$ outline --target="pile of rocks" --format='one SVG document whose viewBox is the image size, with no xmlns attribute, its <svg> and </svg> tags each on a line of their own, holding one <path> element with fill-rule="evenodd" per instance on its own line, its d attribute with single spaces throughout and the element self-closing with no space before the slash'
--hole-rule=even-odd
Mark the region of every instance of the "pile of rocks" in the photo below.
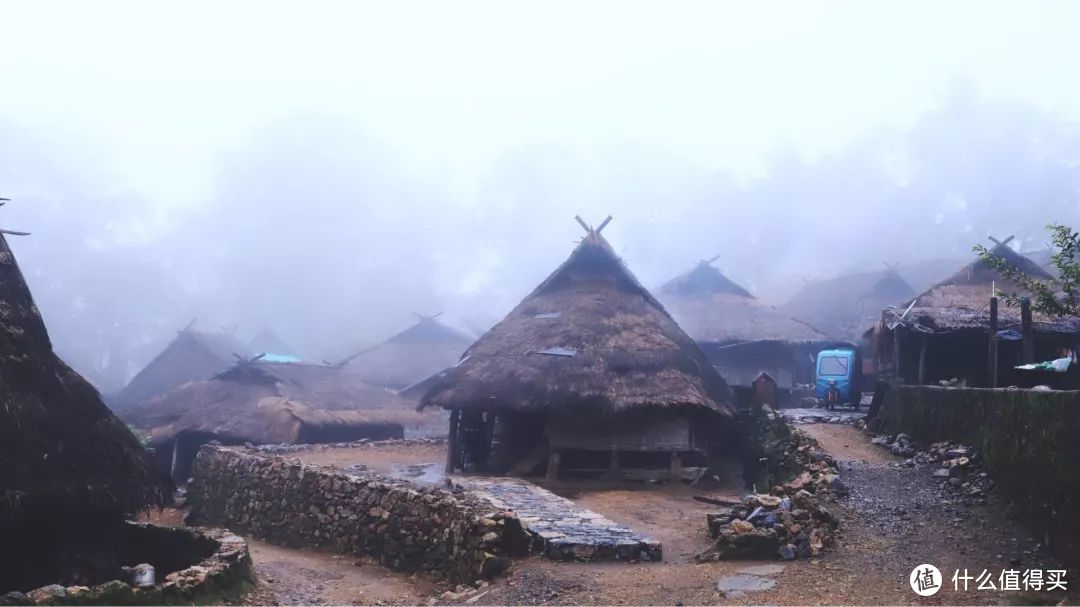
<svg viewBox="0 0 1080 607">
<path fill-rule="evenodd" d="M 903 456 L 907 457 L 902 465 L 910 467 L 919 467 L 928 466 L 934 468 L 933 478 L 937 480 L 940 490 L 949 491 L 966 502 L 977 504 L 985 503 L 985 499 L 995 485 L 983 465 L 983 460 L 975 449 L 956 442 L 940 442 L 931 444 L 926 450 L 916 450 L 916 445 L 907 438 L 908 448 L 903 451 Z M 892 437 L 879 436 L 871 440 L 878 445 Z M 898 435 L 903 438 L 908 435 Z"/>
<path fill-rule="evenodd" d="M 763 558 L 778 557 L 785 560 L 815 557 L 830 540 L 839 522 L 834 513 L 821 503 L 821 495 L 843 496 L 850 492 L 842 481 L 834 459 L 822 450 L 819 444 L 802 432 L 792 431 L 782 444 L 779 456 L 782 471 L 787 471 L 790 478 L 787 482 L 772 487 L 769 494 L 748 495 L 741 503 L 706 515 L 710 533 L 717 541 L 713 547 L 697 556 L 698 560 L 714 560 L 730 558 Z"/>
<path fill-rule="evenodd" d="M 879 435 L 872 438 L 871 443 L 877 445 L 883 446 L 896 456 L 907 458 L 912 458 L 916 456 L 917 452 L 915 441 L 907 434 L 902 433 L 895 435 Z"/>
<path fill-rule="evenodd" d="M 717 540 L 714 546 L 697 556 L 697 560 L 702 561 L 736 558 L 779 558 L 786 560 L 818 556 L 838 524 L 838 519 L 806 490 L 801 490 L 789 497 L 759 494 L 747 496 L 740 505 L 724 508 L 707 516 L 710 533 Z"/>
</svg>

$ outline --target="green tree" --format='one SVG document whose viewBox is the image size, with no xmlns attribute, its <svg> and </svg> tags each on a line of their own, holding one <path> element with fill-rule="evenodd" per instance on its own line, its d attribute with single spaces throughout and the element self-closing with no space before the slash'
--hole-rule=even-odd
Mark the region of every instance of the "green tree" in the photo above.
<svg viewBox="0 0 1080 607">
<path fill-rule="evenodd" d="M 995 268 L 1007 279 L 1020 287 L 1025 293 L 1000 293 L 1009 304 L 1016 304 L 1022 299 L 1030 299 L 1033 310 L 1053 316 L 1080 316 L 1080 307 L 1077 296 L 1080 291 L 1080 263 L 1075 256 L 1080 247 L 1080 234 L 1068 226 L 1054 223 L 1047 226 L 1051 234 L 1054 251 L 1051 257 L 1051 262 L 1058 274 L 1058 280 L 1052 283 L 1033 278 L 1011 262 L 995 254 L 982 245 L 975 245 L 974 250 L 984 262 Z"/>
</svg>

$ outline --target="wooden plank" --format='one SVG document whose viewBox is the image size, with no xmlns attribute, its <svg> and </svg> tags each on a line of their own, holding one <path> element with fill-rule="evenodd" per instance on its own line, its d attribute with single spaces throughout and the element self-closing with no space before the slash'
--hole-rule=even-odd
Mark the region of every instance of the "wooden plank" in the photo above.
<svg viewBox="0 0 1080 607">
<path fill-rule="evenodd" d="M 455 473 L 455 460 L 457 451 L 458 439 L 459 413 L 458 409 L 451 409 L 447 446 L 447 456 L 445 470 L 446 475 Z"/>
<path fill-rule="evenodd" d="M 996 296 L 990 298 L 990 326 L 988 351 L 989 373 L 989 388 L 996 388 L 998 383 L 998 361 L 997 334 L 999 322 L 998 311 L 998 298 Z"/>
</svg>

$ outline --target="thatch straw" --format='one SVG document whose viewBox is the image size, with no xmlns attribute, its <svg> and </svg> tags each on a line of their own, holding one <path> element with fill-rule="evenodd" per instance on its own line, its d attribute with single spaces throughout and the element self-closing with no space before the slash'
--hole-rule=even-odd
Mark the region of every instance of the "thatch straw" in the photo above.
<svg viewBox="0 0 1080 607">
<path fill-rule="evenodd" d="M 1004 277 L 992 266 L 979 259 L 970 263 L 948 278 L 935 285 L 915 298 L 914 305 L 904 318 L 905 323 L 912 324 L 923 330 L 938 332 L 968 329 L 985 329 L 989 327 L 989 301 L 995 289 L 1009 293 L 1023 290 Z M 1039 265 L 1002 243 L 992 249 L 992 254 L 1005 259 L 1035 280 L 1052 281 L 1053 277 Z M 1034 314 L 1034 330 L 1038 332 L 1071 334 L 1080 332 L 1080 319 L 1071 317 L 1055 318 L 1040 314 Z M 999 327 L 1019 327 L 1020 312 L 1018 307 L 1002 304 L 999 309 Z M 902 315 L 910 301 L 896 303 L 896 316 Z"/>
<path fill-rule="evenodd" d="M 171 483 L 159 474 L 152 459 L 128 428 L 105 406 L 96 390 L 53 353 L 48 334 L 16 261 L 4 237 L 0 235 L 0 525 L 16 522 L 24 510 L 67 508 L 89 511 L 93 508 L 121 514 L 163 504 L 171 492 Z"/>
<path fill-rule="evenodd" d="M 709 363 L 701 350 L 627 269 L 599 233 L 591 231 L 567 260 L 502 320 L 468 349 L 459 364 L 446 372 L 422 400 L 422 406 L 457 408 L 582 411 L 606 413 L 641 407 L 692 406 L 729 414 L 727 386 Z"/>
<path fill-rule="evenodd" d="M 385 389 L 369 385 L 339 367 L 296 363 L 252 363 L 244 362 L 210 379 L 184 384 L 164 396 L 142 403 L 123 414 L 130 424 L 149 432 L 154 443 L 164 443 L 183 432 L 197 432 L 231 440 L 258 443 L 295 443 L 303 429 L 332 426 L 355 427 L 376 424 L 413 424 L 421 420 L 412 403 Z"/>
<path fill-rule="evenodd" d="M 742 342 L 773 341 L 795 344 L 822 342 L 829 340 L 827 336 L 809 324 L 791 317 L 760 301 L 726 277 L 707 262 L 702 262 L 690 271 L 666 283 L 659 291 L 659 297 L 682 328 L 698 343 L 723 344 Z"/>
<path fill-rule="evenodd" d="M 234 355 L 247 356 L 248 349 L 232 336 L 224 333 L 207 333 L 188 328 L 183 330 L 120 391 L 110 398 L 110 404 L 120 410 L 164 394 L 187 382 L 205 379 L 228 368 L 237 361 Z"/>
<path fill-rule="evenodd" d="M 375 347 L 356 353 L 347 360 L 346 368 L 368 383 L 400 390 L 406 388 L 431 376 L 454 364 L 474 340 L 432 318 L 425 318 Z"/>
</svg>

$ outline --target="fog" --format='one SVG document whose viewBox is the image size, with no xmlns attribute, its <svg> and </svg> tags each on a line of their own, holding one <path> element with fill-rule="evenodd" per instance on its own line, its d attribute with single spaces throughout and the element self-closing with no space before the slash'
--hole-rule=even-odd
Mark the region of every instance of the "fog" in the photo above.
<svg viewBox="0 0 1080 607">
<path fill-rule="evenodd" d="M 970 257 L 972 245 L 1015 233 L 1021 251 L 1046 248 L 1045 223 L 1079 222 L 1080 44 L 1071 31 L 1080 9 L 1069 3 L 913 2 L 717 3 L 550 2 L 238 3 L 43 3 L 0 4 L 0 196 L 9 197 L 0 226 L 33 233 L 10 239 L 61 355 L 105 390 L 117 389 L 192 318 L 202 330 L 234 329 L 243 339 L 270 327 L 311 360 L 334 360 L 407 327 L 415 314 L 436 314 L 470 332 L 489 327 L 562 261 L 582 233 L 573 216 L 595 223 L 614 215 L 605 235 L 645 285 L 653 286 L 707 257 L 767 302 L 781 304 L 803 281 L 929 259 Z"/>
</svg>

